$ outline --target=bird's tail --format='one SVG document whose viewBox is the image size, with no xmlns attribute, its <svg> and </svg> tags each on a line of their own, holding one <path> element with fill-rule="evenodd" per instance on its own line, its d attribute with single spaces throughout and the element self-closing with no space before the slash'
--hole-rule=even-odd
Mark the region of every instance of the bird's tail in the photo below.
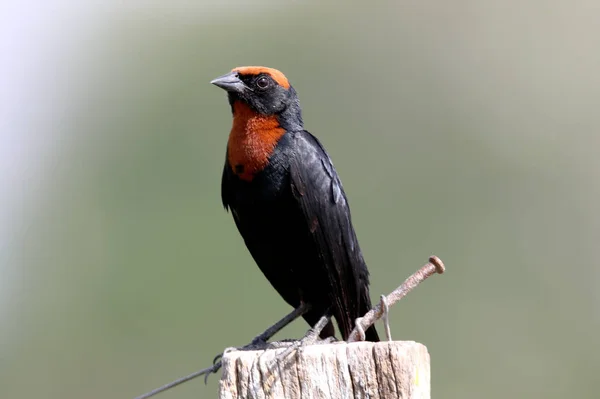
<svg viewBox="0 0 600 399">
<path fill-rule="evenodd" d="M 370 327 L 365 331 L 365 340 L 371 342 L 379 342 L 380 340 L 377 332 L 374 325 Z"/>
</svg>

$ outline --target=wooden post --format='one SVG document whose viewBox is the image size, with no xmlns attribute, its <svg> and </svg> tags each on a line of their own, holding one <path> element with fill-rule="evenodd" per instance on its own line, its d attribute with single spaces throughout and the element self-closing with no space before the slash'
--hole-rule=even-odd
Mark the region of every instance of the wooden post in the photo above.
<svg viewBox="0 0 600 399">
<path fill-rule="evenodd" d="M 405 399 L 430 399 L 430 359 L 426 346 L 412 341 L 338 343 L 311 345 L 294 352 L 285 359 L 276 359 L 285 349 L 273 349 L 265 351 L 235 351 L 226 353 L 222 359 L 223 374 L 220 382 L 219 399 L 273 398 L 298 399 L 318 398 L 345 399 L 363 398 L 380 399 L 400 398 Z"/>
</svg>

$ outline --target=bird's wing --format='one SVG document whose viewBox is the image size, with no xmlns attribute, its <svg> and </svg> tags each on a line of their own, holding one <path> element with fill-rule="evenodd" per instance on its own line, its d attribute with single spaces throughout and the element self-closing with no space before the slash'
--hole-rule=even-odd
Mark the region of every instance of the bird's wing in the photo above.
<svg viewBox="0 0 600 399">
<path fill-rule="evenodd" d="M 321 258 L 327 270 L 329 284 L 333 295 L 334 305 L 339 311 L 346 309 L 346 315 L 342 314 L 336 316 L 343 336 L 349 334 L 354 324 L 354 318 L 358 317 L 365 291 L 368 298 L 368 272 L 352 225 L 348 202 L 339 178 L 327 153 L 318 140 L 308 132 L 298 132 L 295 136 L 295 152 L 290 163 L 290 171 L 292 192 L 302 211 Z"/>
</svg>

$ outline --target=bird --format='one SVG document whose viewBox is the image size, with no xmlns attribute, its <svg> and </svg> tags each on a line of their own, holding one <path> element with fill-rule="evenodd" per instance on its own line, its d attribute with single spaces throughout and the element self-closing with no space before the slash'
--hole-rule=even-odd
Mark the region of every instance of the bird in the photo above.
<svg viewBox="0 0 600 399">
<path fill-rule="evenodd" d="M 250 254 L 266 278 L 283 299 L 297 311 L 312 328 L 326 316 L 324 328 L 316 333 L 322 338 L 335 337 L 335 329 L 331 319 L 335 320 L 342 338 L 347 340 L 355 325 L 355 320 L 370 310 L 369 273 L 352 222 L 348 200 L 330 157 L 319 140 L 305 129 L 297 92 L 283 73 L 276 69 L 262 66 L 236 67 L 230 72 L 211 81 L 212 84 L 226 91 L 233 120 L 227 143 L 221 186 L 222 205 L 232 214 L 236 226 Z M 365 332 L 364 340 L 378 342 L 379 338 L 375 327 L 371 326 Z"/>
</svg>

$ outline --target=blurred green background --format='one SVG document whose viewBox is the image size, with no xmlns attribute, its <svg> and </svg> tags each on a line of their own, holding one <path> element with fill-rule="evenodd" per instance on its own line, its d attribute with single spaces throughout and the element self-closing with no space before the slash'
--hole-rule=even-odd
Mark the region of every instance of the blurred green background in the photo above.
<svg viewBox="0 0 600 399">
<path fill-rule="evenodd" d="M 265 65 L 282 69 L 299 92 L 307 128 L 321 139 L 332 157 L 351 203 L 356 230 L 372 274 L 372 296 L 390 292 L 434 253 L 447 264 L 448 273 L 429 280 L 391 310 L 393 338 L 424 342 L 432 355 L 432 386 L 434 398 L 595 398 L 600 360 L 600 270 L 596 249 L 600 232 L 600 162 L 597 156 L 600 139 L 600 26 L 596 1 L 394 1 L 341 3 L 294 1 L 52 1 L 44 2 L 6 0 L 0 4 L 0 398 L 130 398 L 205 366 L 225 347 L 243 344 L 289 310 L 254 264 L 220 200 L 220 177 L 231 120 L 225 94 L 207 82 L 239 65 Z M 164 398 L 216 398 L 218 376 L 206 386 L 199 379 L 163 394 Z M 278 337 L 300 337 L 308 326 L 298 321 Z"/>
</svg>

